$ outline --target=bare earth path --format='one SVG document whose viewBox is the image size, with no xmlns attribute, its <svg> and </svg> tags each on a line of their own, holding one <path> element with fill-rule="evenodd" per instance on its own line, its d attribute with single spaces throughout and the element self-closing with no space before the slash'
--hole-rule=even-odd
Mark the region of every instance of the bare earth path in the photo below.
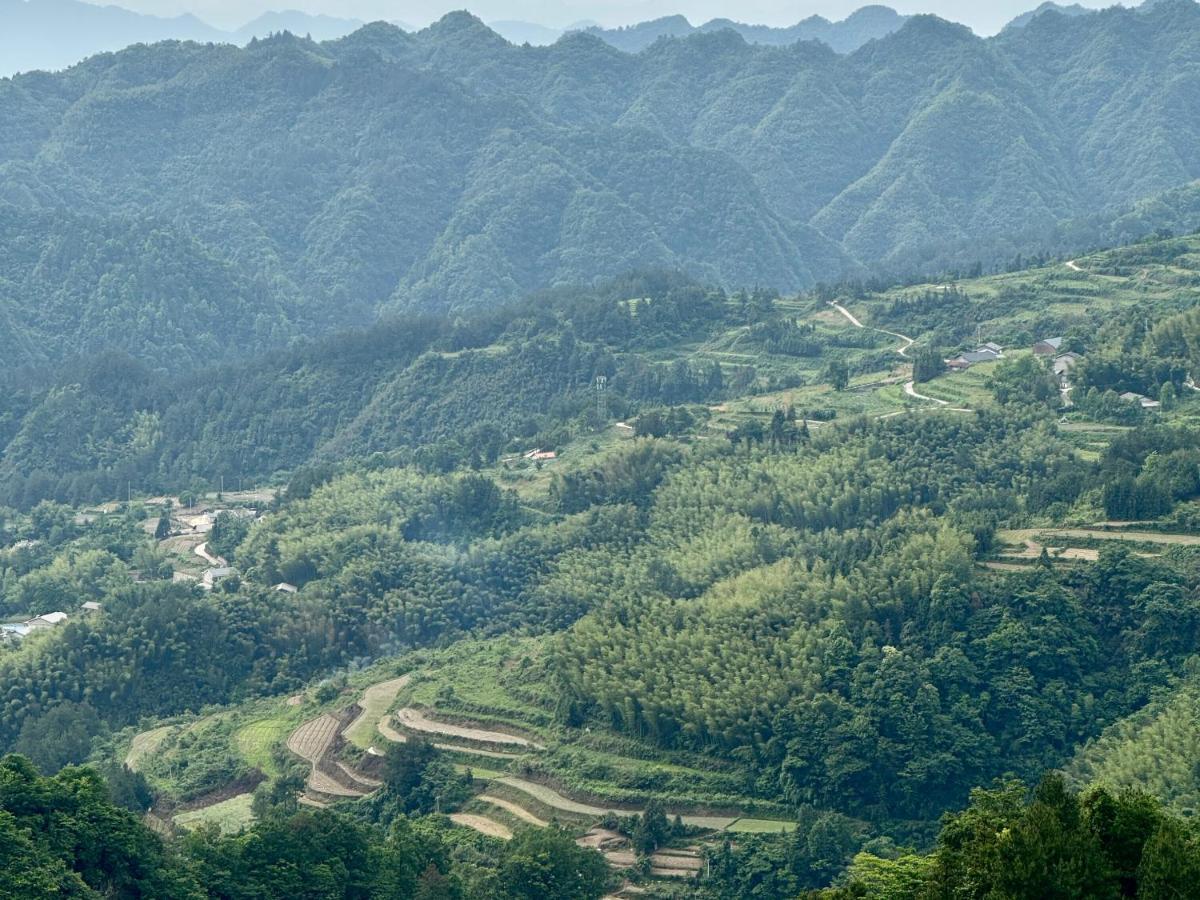
<svg viewBox="0 0 1200 900">
<path fill-rule="evenodd" d="M 865 326 L 847 309 L 839 303 L 831 301 L 830 305 L 848 319 L 852 325 L 858 328 L 864 328 Z"/>
<path fill-rule="evenodd" d="M 965 408 L 950 407 L 950 402 L 919 393 L 915 390 L 915 380 L 909 380 L 904 386 L 904 393 L 913 398 L 931 402 L 955 412 L 972 412 Z M 906 360 L 910 359 L 908 352 L 915 343 L 915 339 L 903 334 L 873 327 L 870 329 L 900 339 L 903 344 L 895 349 L 896 353 Z M 851 324 L 860 329 L 868 328 L 847 309 L 839 303 L 831 301 L 830 305 L 847 318 Z M 883 419 L 890 418 L 903 413 L 893 412 L 879 417 Z"/>
<path fill-rule="evenodd" d="M 199 544 L 193 552 L 214 567 L 224 567 L 227 563 L 223 558 L 211 555 L 207 548 L 207 542 Z"/>
<path fill-rule="evenodd" d="M 948 406 L 950 402 L 918 393 L 915 389 L 915 382 L 911 380 L 904 385 L 904 390 L 906 394 L 917 399 L 933 402 L 942 406 Z"/>
</svg>

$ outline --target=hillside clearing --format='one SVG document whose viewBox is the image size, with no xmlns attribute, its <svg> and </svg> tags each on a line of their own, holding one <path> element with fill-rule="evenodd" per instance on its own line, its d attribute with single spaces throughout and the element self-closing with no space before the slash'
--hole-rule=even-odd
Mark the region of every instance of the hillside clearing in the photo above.
<svg viewBox="0 0 1200 900">
<path fill-rule="evenodd" d="M 130 747 L 124 759 L 124 764 L 132 771 L 137 772 L 142 761 L 157 750 L 175 730 L 175 726 L 167 725 L 139 733 L 132 739 Z"/>
<path fill-rule="evenodd" d="M 210 806 L 181 813 L 173 818 L 173 822 L 177 827 L 187 830 L 203 825 L 214 824 L 224 833 L 235 832 L 251 824 L 254 819 L 252 808 L 253 795 L 249 793 L 243 793 Z"/>
</svg>

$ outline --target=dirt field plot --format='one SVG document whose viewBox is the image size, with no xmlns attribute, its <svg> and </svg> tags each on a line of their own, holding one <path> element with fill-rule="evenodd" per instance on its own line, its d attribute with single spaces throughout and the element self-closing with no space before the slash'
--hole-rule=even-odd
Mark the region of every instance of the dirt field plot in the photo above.
<svg viewBox="0 0 1200 900">
<path fill-rule="evenodd" d="M 1043 540 L 1068 544 L 1074 540 L 1120 541 L 1138 543 L 1185 546 L 1200 546 L 1200 535 L 1192 534 L 1173 534 L 1148 531 L 1111 531 L 1082 528 L 1048 528 L 1046 529 L 1029 529 L 1000 532 L 998 536 L 1002 541 L 1009 543 L 1022 543 L 1040 538 Z"/>
<path fill-rule="evenodd" d="M 523 747 L 541 750 L 544 746 L 525 738 L 500 732 L 445 723 L 429 719 L 423 711 L 412 708 L 404 708 L 397 712 L 396 719 L 402 726 L 411 730 L 491 744 Z"/>
<path fill-rule="evenodd" d="M 470 828 L 490 837 L 498 838 L 504 840 L 510 840 L 513 836 L 512 831 L 500 823 L 483 816 L 457 813 L 450 816 L 451 821 L 460 826 Z"/>
<path fill-rule="evenodd" d="M 343 784 L 319 769 L 313 768 L 307 781 L 307 785 L 309 789 L 320 794 L 335 797 L 363 797 L 368 791 L 353 788 Z"/>
<path fill-rule="evenodd" d="M 614 808 L 597 806 L 572 800 L 566 797 L 549 787 L 512 776 L 501 776 L 497 781 L 532 797 L 547 806 L 560 811 L 578 815 L 600 817 L 612 810 L 628 816 L 638 810 L 618 810 Z"/>
<path fill-rule="evenodd" d="M 438 749 L 449 752 L 458 753 L 500 760 L 513 760 L 521 758 L 521 754 L 499 751 L 479 749 L 461 745 L 438 742 L 433 745 Z M 402 743 L 407 740 L 407 736 L 393 727 L 389 717 L 385 717 L 376 724 L 377 732 L 389 741 L 396 743 Z"/>
<path fill-rule="evenodd" d="M 333 742 L 339 727 L 337 719 L 330 715 L 326 714 L 300 725 L 287 740 L 287 748 L 304 760 L 314 764 L 323 756 Z"/>
</svg>

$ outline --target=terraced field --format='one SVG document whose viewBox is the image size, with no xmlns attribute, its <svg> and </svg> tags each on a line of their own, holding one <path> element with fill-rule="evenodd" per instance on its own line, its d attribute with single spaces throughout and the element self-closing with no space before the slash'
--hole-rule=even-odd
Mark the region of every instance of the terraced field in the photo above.
<svg viewBox="0 0 1200 900">
<path fill-rule="evenodd" d="M 438 749 L 449 752 L 459 753 L 499 760 L 509 761 L 519 759 L 521 755 L 516 753 L 481 749 L 454 744 L 435 742 L 434 746 Z M 393 727 L 389 717 L 384 717 L 376 726 L 377 732 L 389 741 L 396 743 L 403 743 L 407 741 L 407 736 Z"/>
<path fill-rule="evenodd" d="M 281 743 L 291 724 L 287 719 L 273 718 L 253 722 L 236 731 L 234 741 L 239 754 L 249 763 L 268 775 L 278 774 L 272 751 Z"/>
<path fill-rule="evenodd" d="M 1028 563 L 1039 559 L 1043 548 L 1052 560 L 1062 562 L 1079 562 L 1096 561 L 1099 557 L 1098 547 L 1088 545 L 1112 542 L 1121 542 L 1142 546 L 1141 555 L 1155 555 L 1149 548 L 1178 546 L 1193 547 L 1200 546 L 1200 535 L 1128 530 L 1065 527 L 1061 528 L 1022 529 L 1002 531 L 997 534 L 998 541 L 1009 548 L 1000 553 L 1001 563 L 990 563 L 989 568 L 1000 568 L 1015 563 Z"/>
<path fill-rule="evenodd" d="M 305 785 L 309 790 L 325 797 L 344 798 L 355 798 L 364 796 L 373 789 L 355 773 L 342 767 L 343 776 L 337 777 L 325 768 L 331 765 L 340 765 L 327 762 L 327 757 L 341 727 L 339 720 L 330 714 L 324 714 L 303 724 L 292 733 L 287 742 L 288 750 L 311 764 L 310 773 Z"/>
<path fill-rule="evenodd" d="M 485 794 L 478 797 L 479 801 L 504 810 L 522 821 L 537 827 L 548 827 L 549 823 L 533 814 L 517 804 L 501 798 Z"/>
<path fill-rule="evenodd" d="M 253 822 L 252 797 L 251 793 L 242 793 L 214 805 L 181 813 L 174 817 L 173 822 L 177 827 L 187 830 L 203 824 L 215 824 L 225 833 L 235 832 Z"/>
<path fill-rule="evenodd" d="M 331 715 L 325 714 L 302 724 L 288 738 L 286 747 L 299 757 L 313 764 L 320 760 L 328 750 L 337 734 L 339 726 L 338 720 Z"/>
<path fill-rule="evenodd" d="M 372 685 L 365 690 L 358 704 L 363 710 L 344 732 L 346 740 L 358 747 L 365 749 L 371 745 L 379 725 L 399 693 L 411 680 L 411 673 L 400 677 L 391 679 Z"/>
<path fill-rule="evenodd" d="M 623 815 L 640 814 L 641 808 L 622 808 L 614 805 L 604 807 L 572 800 L 550 787 L 510 775 L 505 775 L 495 779 L 497 783 L 505 785 L 531 797 L 543 805 L 562 812 L 579 816 L 598 818 L 611 812 Z M 712 830 L 722 830 L 727 828 L 737 820 L 738 816 L 714 816 L 682 814 L 681 818 L 685 824 Z"/>
<path fill-rule="evenodd" d="M 737 833 L 764 834 L 776 834 L 782 832 L 789 832 L 795 830 L 796 823 L 788 821 L 750 818 L 739 818 L 726 827 L 727 831 Z"/>
<path fill-rule="evenodd" d="M 132 771 L 136 772 L 144 760 L 158 749 L 175 730 L 175 726 L 167 725 L 139 733 L 134 737 L 123 763 Z"/>
<path fill-rule="evenodd" d="M 396 721 L 404 727 L 416 731 L 488 744 L 520 747 L 539 750 L 545 749 L 543 745 L 526 738 L 501 732 L 462 726 L 430 719 L 424 711 L 409 707 L 399 710 L 396 714 Z"/>
</svg>

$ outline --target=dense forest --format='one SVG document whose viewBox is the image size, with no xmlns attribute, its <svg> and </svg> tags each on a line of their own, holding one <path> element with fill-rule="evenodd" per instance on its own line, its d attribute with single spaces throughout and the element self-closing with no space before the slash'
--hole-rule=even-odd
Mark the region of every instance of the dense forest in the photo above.
<svg viewBox="0 0 1200 900">
<path fill-rule="evenodd" d="M 0 218 L 37 240 L 7 241 L 0 281 L 0 335 L 17 366 L 47 365 L 106 341 L 139 356 L 145 334 L 162 331 L 156 362 L 197 361 L 279 345 L 299 333 L 369 322 L 381 310 L 459 310 L 510 301 L 551 285 L 584 284 L 636 268 L 674 268 L 727 288 L 756 284 L 791 290 L 863 271 L 906 273 L 1002 262 L 1019 252 L 1071 249 L 1105 238 L 1119 243 L 1159 226 L 1195 228 L 1196 130 L 1186 73 L 1196 61 L 1200 8 L 1189 0 L 1168 0 L 1145 10 L 1115 9 L 1076 18 L 1047 14 L 989 40 L 923 15 L 844 57 L 813 41 L 777 47 L 750 44 L 728 29 L 663 41 L 631 56 L 588 34 L 572 34 L 550 47 L 515 47 L 466 14 L 457 13 L 416 34 L 378 23 L 326 44 L 284 34 L 246 46 L 165 43 L 99 56 L 60 74 L 34 73 L 0 81 Z M 66 210 L 75 222 L 67 256 L 54 224 Z M 141 303 L 137 317 L 124 312 L 132 296 Z M 168 340 L 183 356 L 164 356 Z M 235 317 L 221 315 L 239 297 Z"/>
<path fill-rule="evenodd" d="M 838 348 L 824 336 L 809 336 L 804 347 L 775 347 L 769 330 L 784 319 L 767 291 L 727 294 L 676 275 L 650 274 L 617 279 L 590 290 L 565 289 L 496 310 L 448 320 L 409 314 L 247 361 L 171 378 L 121 352 L 104 352 L 61 374 L 50 389 L 15 385 L 0 423 L 0 502 L 27 508 L 46 498 L 78 504 L 111 498 L 127 483 L 148 491 L 264 479 L 281 471 L 353 457 L 390 453 L 434 471 L 495 462 L 500 455 L 534 446 L 554 447 L 594 424 L 594 379 L 608 378 L 608 411 L 617 417 L 637 409 L 717 401 L 762 385 L 753 367 L 669 358 L 672 345 L 705 339 L 729 328 L 759 328 L 751 336 L 765 349 L 822 359 L 822 347 Z M 176 352 L 169 342 L 160 348 L 164 356 Z"/>
</svg>

